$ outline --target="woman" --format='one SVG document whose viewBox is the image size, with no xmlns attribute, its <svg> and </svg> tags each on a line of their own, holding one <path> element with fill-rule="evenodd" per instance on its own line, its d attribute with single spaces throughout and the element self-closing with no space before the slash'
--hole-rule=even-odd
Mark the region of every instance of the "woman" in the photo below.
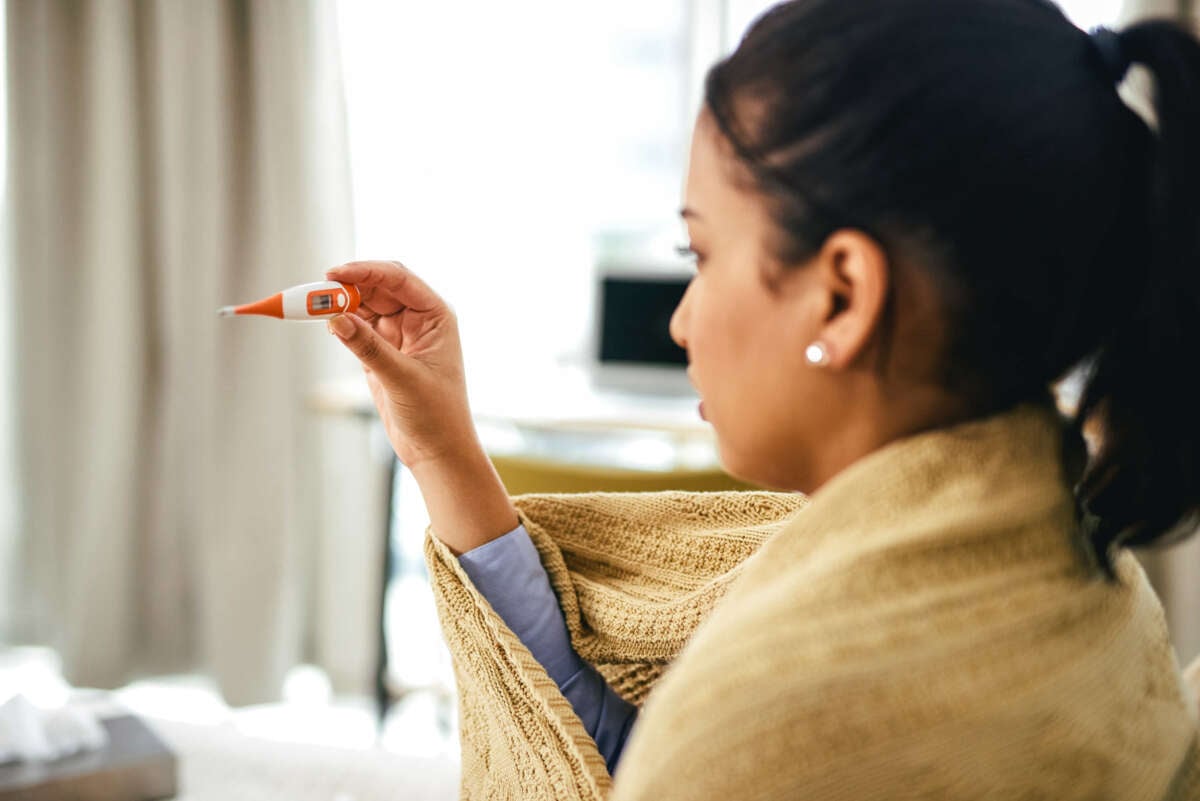
<svg viewBox="0 0 1200 801">
<path fill-rule="evenodd" d="M 432 519 L 429 555 L 462 692 L 465 796 L 597 797 L 632 798 L 1200 799 L 1198 727 L 1168 643 L 1158 604 L 1126 547 L 1190 534 L 1200 502 L 1200 423 L 1185 391 L 1200 335 L 1200 43 L 1166 21 L 1085 35 L 1044 0 L 800 0 L 775 7 L 755 23 L 734 54 L 711 69 L 693 140 L 683 209 L 698 270 L 671 322 L 728 472 L 752 483 L 811 496 L 759 493 L 509 499 L 476 439 L 467 404 L 454 316 L 418 277 L 395 263 L 349 263 L 328 274 L 364 289 L 364 311 L 331 326 L 363 363 L 391 442 L 420 485 Z M 1154 75 L 1156 119 L 1146 122 L 1122 102 L 1116 88 L 1132 63 Z M 1086 383 L 1076 414 L 1062 421 L 1047 388 L 1076 368 Z"/>
</svg>

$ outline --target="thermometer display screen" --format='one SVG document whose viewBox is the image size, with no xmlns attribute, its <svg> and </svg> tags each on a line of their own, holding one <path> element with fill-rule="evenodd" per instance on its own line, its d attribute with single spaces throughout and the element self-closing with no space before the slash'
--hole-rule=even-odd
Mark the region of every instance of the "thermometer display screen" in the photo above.
<svg viewBox="0 0 1200 801">
<path fill-rule="evenodd" d="M 314 296 L 311 300 L 312 311 L 329 311 L 332 307 L 332 294 L 322 294 Z"/>
</svg>

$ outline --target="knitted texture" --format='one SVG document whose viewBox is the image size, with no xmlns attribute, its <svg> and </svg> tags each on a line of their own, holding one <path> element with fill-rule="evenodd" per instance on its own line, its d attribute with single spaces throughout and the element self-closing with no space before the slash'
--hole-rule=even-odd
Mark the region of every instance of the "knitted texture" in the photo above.
<svg viewBox="0 0 1200 801">
<path fill-rule="evenodd" d="M 1110 799 L 1159 801 L 1200 799 L 1200 761 L 1196 724 L 1185 698 L 1160 607 L 1132 555 L 1117 558 L 1118 581 L 1105 581 L 1074 538 L 1073 503 L 1060 471 L 1060 430 L 1052 411 L 1026 407 L 994 418 L 918 435 L 887 445 L 839 473 L 808 501 L 798 495 L 757 493 L 525 496 L 514 500 L 552 580 L 576 650 L 641 710 L 613 784 L 593 742 L 551 679 L 473 587 L 453 556 L 431 533 L 426 545 L 434 588 L 460 691 L 463 799 L 807 799 L 841 801 L 884 799 Z"/>
</svg>

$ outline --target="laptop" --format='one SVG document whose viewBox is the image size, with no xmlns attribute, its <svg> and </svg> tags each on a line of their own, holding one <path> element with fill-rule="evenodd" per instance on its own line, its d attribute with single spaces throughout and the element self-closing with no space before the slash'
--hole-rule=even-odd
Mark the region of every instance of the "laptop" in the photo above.
<svg viewBox="0 0 1200 801">
<path fill-rule="evenodd" d="M 592 386 L 598 389 L 627 393 L 678 398 L 696 397 L 686 375 L 687 353 L 670 339 L 669 321 L 687 286 L 690 276 L 655 273 L 605 273 L 600 276 L 596 294 L 595 329 L 592 349 L 593 359 L 589 372 Z"/>
</svg>

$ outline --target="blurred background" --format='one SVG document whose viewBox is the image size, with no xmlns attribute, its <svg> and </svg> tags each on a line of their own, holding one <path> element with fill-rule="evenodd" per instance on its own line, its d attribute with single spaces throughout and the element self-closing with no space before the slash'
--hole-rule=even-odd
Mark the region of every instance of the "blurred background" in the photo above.
<svg viewBox="0 0 1200 801">
<path fill-rule="evenodd" d="M 659 336 L 690 268 L 673 251 L 682 238 L 677 217 L 690 131 L 708 65 L 734 47 L 748 23 L 771 3 L 754 0 L 612 0 L 602 3 L 375 0 L 7 0 L 4 16 L 4 249 L 0 365 L 0 699 L 19 691 L 50 705 L 74 687 L 106 688 L 146 715 L 200 722 L 229 721 L 257 736 L 457 758 L 452 678 L 426 583 L 420 548 L 427 519 L 419 496 L 393 460 L 366 401 L 358 366 L 319 325 L 215 318 L 216 307 L 269 295 L 353 258 L 401 259 L 429 281 L 459 312 L 473 406 L 510 489 L 626 481 L 696 486 L 723 480 L 671 353 L 640 353 L 638 343 Z M 1146 560 L 1168 608 L 1181 660 L 1200 652 L 1200 551 L 1190 546 Z M 1068 0 L 1063 9 L 1083 29 L 1148 14 L 1194 15 L 1193 3 Z M 620 338 L 642 318 L 658 331 Z"/>
</svg>

